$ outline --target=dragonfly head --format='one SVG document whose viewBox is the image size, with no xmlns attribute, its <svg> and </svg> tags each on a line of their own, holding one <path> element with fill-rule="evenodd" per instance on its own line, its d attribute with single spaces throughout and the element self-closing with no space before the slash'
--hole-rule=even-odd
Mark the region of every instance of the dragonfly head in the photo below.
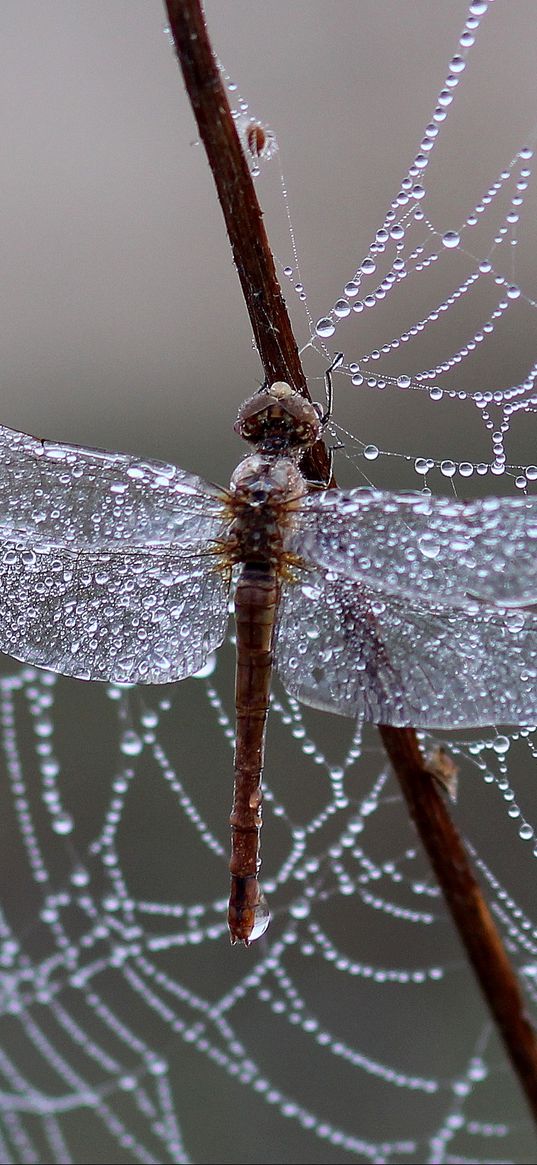
<svg viewBox="0 0 537 1165">
<path fill-rule="evenodd" d="M 322 431 L 322 420 L 316 407 L 288 384 L 281 381 L 260 390 L 241 405 L 234 428 L 237 433 L 260 451 L 271 453 L 288 453 L 295 451 L 301 452 L 312 445 L 320 438 Z"/>
</svg>

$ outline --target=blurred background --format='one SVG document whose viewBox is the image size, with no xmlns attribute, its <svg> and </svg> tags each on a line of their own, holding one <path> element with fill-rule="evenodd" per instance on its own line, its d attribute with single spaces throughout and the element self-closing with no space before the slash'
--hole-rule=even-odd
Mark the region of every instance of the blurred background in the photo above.
<svg viewBox="0 0 537 1165">
<path fill-rule="evenodd" d="M 216 902 L 227 897 L 227 820 L 231 790 L 232 651 L 225 648 L 216 675 L 174 688 L 110 694 L 98 686 L 63 680 L 51 686 L 3 658 L 2 872 L 6 944 L 1 967 L 19 994 L 2 1015 L 4 1160 L 256 1162 L 431 1161 L 451 1158 L 530 1161 L 535 1148 L 528 1118 L 420 854 L 394 783 L 372 798 L 359 892 L 341 894 L 341 877 L 318 877 L 324 891 L 313 911 L 318 942 L 300 919 L 300 882 L 273 890 L 275 918 L 263 945 L 231 952 Z M 0 422 L 41 437 L 158 457 L 225 484 L 243 451 L 232 427 L 237 405 L 263 380 L 221 216 L 158 0 L 120 0 L 97 6 L 58 0 L 4 1 L 1 13 Z M 312 339 L 306 309 L 292 286 L 301 279 L 312 320 L 326 317 L 359 267 L 419 147 L 468 16 L 467 3 L 431 4 L 424 0 L 305 0 L 224 4 L 209 0 L 206 11 L 215 50 L 254 115 L 273 130 L 279 147 L 256 181 L 279 266 L 300 346 Z M 533 2 L 473 4 L 483 21 L 425 177 L 424 211 L 435 229 L 419 237 L 441 259 L 374 310 L 345 316 L 335 335 L 305 352 L 314 398 L 321 398 L 326 355 L 340 349 L 355 363 L 430 313 L 494 247 L 495 230 L 479 221 L 465 248 L 445 251 L 440 236 L 459 227 L 537 129 Z M 427 391 L 374 390 L 338 374 L 335 419 L 354 435 L 335 465 L 341 483 L 421 488 L 414 458 L 491 463 L 491 439 L 476 405 L 448 393 L 493 391 L 520 383 L 535 362 L 536 190 L 529 185 L 520 219 L 520 245 L 500 248 L 494 268 L 524 292 L 477 351 L 441 376 L 444 399 L 432 401 Z M 512 895 L 528 913 L 534 907 L 534 861 L 508 815 L 505 791 L 512 788 L 527 820 L 534 818 L 531 737 L 514 740 L 509 755 L 489 748 L 485 776 L 470 757 L 455 816 L 500 885 L 488 887 L 498 903 Z M 341 765 L 352 740 L 352 724 L 306 711 L 303 724 L 276 710 L 269 734 L 267 779 L 280 815 L 268 805 L 263 839 L 264 871 L 269 882 L 284 860 L 293 826 L 323 811 L 330 799 L 329 769 Z M 388 353 L 381 369 L 392 379 L 435 366 L 459 350 L 493 311 L 502 290 L 486 278 L 419 338 Z M 385 764 L 372 730 L 362 758 L 349 772 L 347 791 L 353 805 L 368 797 Z M 512 419 L 505 447 L 510 466 L 537 462 L 532 405 Z M 41 765 L 52 734 L 62 806 L 75 828 L 50 831 L 50 792 L 56 774 Z M 513 474 L 459 481 L 458 493 L 515 492 Z M 107 867 L 93 844 L 115 815 L 120 868 Z M 341 835 L 342 823 L 326 821 L 316 857 L 322 866 Z M 123 748 L 121 740 L 154 729 L 161 752 Z M 191 812 L 193 805 L 222 848 L 211 853 Z M 66 951 L 88 969 L 82 985 L 70 981 Z M 359 441 L 393 454 L 366 464 Z M 432 490 L 447 492 L 451 482 L 434 468 L 427 481 Z M 186 915 L 151 913 L 153 903 L 183 904 Z M 38 846 L 47 876 L 32 874 L 27 856 Z M 504 919 L 517 959 L 533 966 L 530 937 L 523 957 Z M 149 1001 L 150 988 L 167 1000 L 170 1016 Z M 505 193 L 498 192 L 497 229 L 505 220 Z M 214 932 L 198 929 L 206 907 Z M 301 266 L 296 271 L 288 213 Z"/>
</svg>

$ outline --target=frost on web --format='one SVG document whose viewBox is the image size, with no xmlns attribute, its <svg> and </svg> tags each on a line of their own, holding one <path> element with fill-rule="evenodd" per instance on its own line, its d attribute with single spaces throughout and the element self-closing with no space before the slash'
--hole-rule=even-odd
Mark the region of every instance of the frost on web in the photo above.
<svg viewBox="0 0 537 1165">
<path fill-rule="evenodd" d="M 274 690 L 266 772 L 262 875 L 274 916 L 267 936 L 241 959 L 229 947 L 225 922 L 233 719 L 232 651 L 225 647 L 216 671 L 168 688 L 91 687 L 7 662 L 1 683 L 2 831 L 0 1159 L 7 1162 L 68 1162 L 100 1161 L 173 1162 L 208 1160 L 409 1162 L 529 1160 L 533 1145 L 527 1114 L 484 1013 L 425 859 L 418 848 L 374 731 L 336 717 L 317 715 Z M 537 454 L 518 459 L 509 450 L 518 425 L 534 430 L 536 356 L 516 382 L 481 382 L 479 353 L 536 317 L 532 289 L 519 275 L 520 238 L 532 230 L 531 137 L 515 144 L 462 222 L 438 222 L 428 207 L 435 183 L 433 165 L 491 13 L 486 3 L 473 3 L 413 163 L 366 253 L 350 257 L 335 303 L 313 310 L 314 288 L 305 292 L 291 244 L 281 263 L 307 314 L 301 339 L 319 377 L 335 347 L 346 350 L 345 380 L 339 373 L 336 417 L 349 405 L 337 473 L 384 488 L 422 488 L 458 496 L 535 491 Z M 506 730 L 501 724 L 486 731 L 424 734 L 424 748 L 445 744 L 460 769 L 457 817 L 532 1006 L 537 975 L 535 906 L 535 727 Z M 412 321 L 404 309 L 406 290 L 424 284 L 426 308 Z M 380 412 L 401 418 L 404 412 L 418 418 L 410 436 L 394 422 L 378 434 Z M 398 296 L 406 331 L 389 330 L 382 313 Z M 442 296 L 430 300 L 427 275 L 439 270 L 446 283 Z M 379 331 L 375 347 L 364 344 L 366 317 Z M 418 421 L 436 409 L 438 434 Z M 279 156 L 285 166 L 285 126 L 278 126 Z M 290 198 L 295 228 L 301 220 L 295 191 Z"/>
</svg>

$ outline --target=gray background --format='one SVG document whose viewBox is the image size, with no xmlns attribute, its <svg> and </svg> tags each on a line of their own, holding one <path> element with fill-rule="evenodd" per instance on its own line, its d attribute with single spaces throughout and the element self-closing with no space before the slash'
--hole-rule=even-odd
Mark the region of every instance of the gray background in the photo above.
<svg viewBox="0 0 537 1165">
<path fill-rule="evenodd" d="M 225 483 L 241 452 L 231 424 L 237 405 L 259 383 L 260 371 L 213 188 L 157 2 L 129 0 L 100 5 L 45 0 L 24 5 L 5 0 L 0 15 L 0 107 L 2 111 L 0 246 L 1 422 L 40 436 L 157 456 Z M 278 171 L 283 165 L 303 277 L 314 319 L 325 314 L 359 264 L 416 150 L 462 28 L 466 4 L 359 0 L 256 3 L 239 1 L 206 5 L 214 46 L 254 112 L 274 128 L 281 151 L 258 180 L 269 233 L 281 263 L 293 262 Z M 447 923 L 429 940 L 378 914 L 335 897 L 330 932 L 357 959 L 387 966 L 449 963 L 453 972 L 443 991 L 371 986 L 297 958 L 291 970 L 312 1009 L 339 1038 L 395 1066 L 449 1079 L 464 1068 L 486 1020 Z M 535 5 L 496 2 L 487 17 L 428 175 L 428 211 L 440 231 L 456 227 L 536 127 Z M 446 1114 L 450 1094 L 435 1102 L 388 1087 L 297 1040 L 250 997 L 235 1021 L 270 1079 L 325 1118 L 364 1138 L 427 1137 Z M 301 1131 L 181 1044 L 169 1039 L 178 1108 L 192 1161 L 344 1161 L 350 1156 Z M 424 394 L 356 391 L 338 377 L 337 418 L 364 441 L 407 454 L 490 460 L 490 448 L 475 411 L 454 401 L 433 406 Z M 148 779 L 129 809 L 121 848 L 136 894 L 147 897 L 209 899 L 225 891 L 225 866 L 206 872 L 191 829 L 175 847 L 166 801 Z M 55 716 L 67 801 L 82 824 L 80 846 L 98 825 L 117 760 L 117 727 L 101 690 L 62 681 Z M 216 831 L 229 803 L 229 753 L 219 732 L 206 728 L 208 710 L 198 687 L 185 685 L 163 730 L 165 742 Z M 405 300 L 348 322 L 331 344 L 354 360 L 428 311 L 462 276 L 458 256 L 429 280 L 409 286 Z M 529 894 L 535 874 L 499 803 L 467 782 L 458 811 L 462 824 L 514 891 Z M 522 303 L 501 333 L 444 383 L 470 390 L 501 387 L 522 377 L 535 356 L 534 310 Z M 168 967 L 173 975 L 212 998 L 246 972 L 256 954 L 229 951 L 223 939 Z M 482 299 L 453 314 L 418 347 L 391 357 L 389 374 L 416 370 L 459 348 L 495 299 L 485 287 Z M 532 1157 L 524 1110 L 495 1050 L 495 1075 L 476 1107 L 482 1117 L 516 1122 L 506 1154 L 521 1162 Z M 300 819 L 302 797 L 326 797 L 282 730 L 274 725 L 270 756 L 278 792 Z M 74 1158 L 132 1159 L 100 1137 L 88 1118 L 69 1118 Z M 535 203 L 533 194 L 524 212 L 516 277 L 530 298 L 535 288 Z M 375 840 L 381 857 L 401 852 L 414 840 L 396 801 Z M 36 898 L 21 874 L 9 919 L 35 935 Z M 346 723 L 313 716 L 307 723 L 331 756 L 351 732 Z M 514 422 L 507 460 L 537 461 L 532 422 Z M 374 467 L 375 485 L 420 484 L 398 460 L 381 459 Z M 291 306 L 301 344 L 309 338 L 302 309 L 291 291 Z M 219 689 L 231 710 L 231 661 L 226 659 Z M 531 818 L 531 793 L 522 774 L 512 778 Z M 503 1156 L 504 1142 L 479 1141 L 479 1155 Z M 307 360 L 319 397 L 324 360 Z M 5 837 L 6 864 L 19 859 L 15 841 Z M 376 772 L 381 764 L 374 735 L 367 739 Z M 486 489 L 510 489 L 509 483 L 487 480 Z M 343 465 L 341 480 L 363 481 Z M 269 828 L 264 837 L 265 862 L 270 867 Z M 458 1148 L 471 1157 L 472 1142 Z"/>
</svg>

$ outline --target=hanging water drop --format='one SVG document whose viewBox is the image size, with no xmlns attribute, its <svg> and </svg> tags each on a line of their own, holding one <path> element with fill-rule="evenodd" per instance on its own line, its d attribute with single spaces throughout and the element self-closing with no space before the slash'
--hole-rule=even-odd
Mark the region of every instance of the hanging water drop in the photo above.
<svg viewBox="0 0 537 1165">
<path fill-rule="evenodd" d="M 126 730 L 121 737 L 119 746 L 122 753 L 128 756 L 135 756 L 141 754 L 143 747 L 143 742 L 140 736 L 132 730 Z"/>
<path fill-rule="evenodd" d="M 260 893 L 259 901 L 254 911 L 254 915 L 255 921 L 249 937 L 250 942 L 256 941 L 264 934 L 268 927 L 270 922 L 270 914 L 268 905 L 264 894 Z"/>
<path fill-rule="evenodd" d="M 193 678 L 205 679 L 211 676 L 215 671 L 217 662 L 216 653 L 212 652 L 208 657 L 204 665 L 198 671 L 194 673 Z"/>
</svg>

